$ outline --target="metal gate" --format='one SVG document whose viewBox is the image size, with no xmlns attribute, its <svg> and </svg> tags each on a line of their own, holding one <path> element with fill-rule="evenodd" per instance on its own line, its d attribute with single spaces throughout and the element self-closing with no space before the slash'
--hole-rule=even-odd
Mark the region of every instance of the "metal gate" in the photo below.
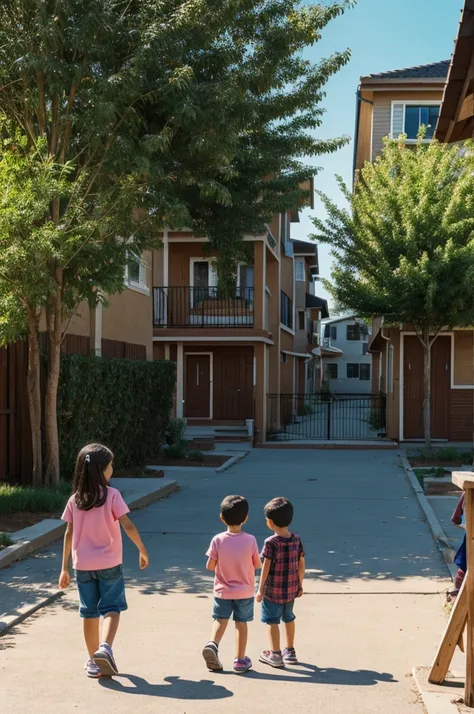
<svg viewBox="0 0 474 714">
<path fill-rule="evenodd" d="M 386 437 L 386 397 L 382 394 L 371 395 L 337 394 L 318 393 L 313 395 L 292 394 L 268 395 L 267 416 L 267 441 L 294 440 L 372 440 Z"/>
</svg>

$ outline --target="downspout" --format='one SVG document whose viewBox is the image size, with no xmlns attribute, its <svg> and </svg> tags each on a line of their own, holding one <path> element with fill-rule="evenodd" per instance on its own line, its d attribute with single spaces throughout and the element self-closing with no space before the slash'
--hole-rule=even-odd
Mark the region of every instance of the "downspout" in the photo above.
<svg viewBox="0 0 474 714">
<path fill-rule="evenodd" d="M 356 169 L 357 154 L 359 133 L 360 121 L 360 111 L 361 103 L 364 102 L 373 106 L 374 102 L 363 97 L 360 90 L 360 84 L 356 92 L 356 101 L 355 124 L 354 144 L 353 159 L 353 169 L 352 173 L 353 183 L 353 189 L 354 189 Z"/>
</svg>

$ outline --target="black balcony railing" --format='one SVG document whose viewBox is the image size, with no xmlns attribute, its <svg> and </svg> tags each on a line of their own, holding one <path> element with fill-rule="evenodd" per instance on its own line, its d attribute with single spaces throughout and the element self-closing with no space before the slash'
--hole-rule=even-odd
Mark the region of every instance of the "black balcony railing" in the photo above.
<svg viewBox="0 0 474 714">
<path fill-rule="evenodd" d="M 217 287 L 205 287 L 177 286 L 173 287 L 153 287 L 153 325 L 157 328 L 228 328 L 253 327 L 254 323 L 254 289 L 237 287 L 231 292 Z"/>
</svg>

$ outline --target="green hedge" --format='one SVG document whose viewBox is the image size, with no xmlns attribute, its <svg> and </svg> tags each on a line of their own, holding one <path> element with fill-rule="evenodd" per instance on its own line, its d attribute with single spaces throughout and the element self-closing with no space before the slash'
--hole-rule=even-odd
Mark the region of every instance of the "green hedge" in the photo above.
<svg viewBox="0 0 474 714">
<path fill-rule="evenodd" d="M 107 446 L 114 452 L 116 469 L 144 463 L 163 441 L 170 415 L 175 383 L 175 364 L 169 361 L 154 361 L 148 362 L 74 355 L 64 355 L 61 360 L 61 373 L 58 397 L 58 423 L 61 458 L 61 472 L 65 478 L 71 478 L 78 451 L 87 443 L 98 442 Z"/>
</svg>

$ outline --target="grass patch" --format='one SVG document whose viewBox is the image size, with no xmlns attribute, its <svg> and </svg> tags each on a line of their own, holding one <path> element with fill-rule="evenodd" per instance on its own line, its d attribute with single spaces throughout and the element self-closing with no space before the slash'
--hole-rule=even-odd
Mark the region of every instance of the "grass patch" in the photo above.
<svg viewBox="0 0 474 714">
<path fill-rule="evenodd" d="M 51 487 L 25 487 L 8 485 L 4 484 L 0 485 L 0 515 L 4 515 L 21 512 L 55 512 L 62 509 L 71 493 L 71 484 L 67 482 L 61 482 L 59 486 Z"/>
<path fill-rule="evenodd" d="M 473 462 L 473 451 L 460 450 L 455 447 L 442 447 L 444 448 L 434 449 L 432 453 L 422 450 L 408 456 L 409 460 L 420 463 L 425 462 L 430 463 L 434 462 L 439 463 L 467 465 Z"/>
<path fill-rule="evenodd" d="M 1 551 L 5 548 L 13 544 L 13 542 L 7 533 L 0 532 L 0 551 Z"/>
<path fill-rule="evenodd" d="M 446 470 L 441 467 L 434 467 L 430 469 L 422 468 L 414 468 L 413 471 L 419 482 L 422 487 L 424 486 L 424 478 L 430 477 L 433 478 L 441 478 L 449 474 Z"/>
</svg>

